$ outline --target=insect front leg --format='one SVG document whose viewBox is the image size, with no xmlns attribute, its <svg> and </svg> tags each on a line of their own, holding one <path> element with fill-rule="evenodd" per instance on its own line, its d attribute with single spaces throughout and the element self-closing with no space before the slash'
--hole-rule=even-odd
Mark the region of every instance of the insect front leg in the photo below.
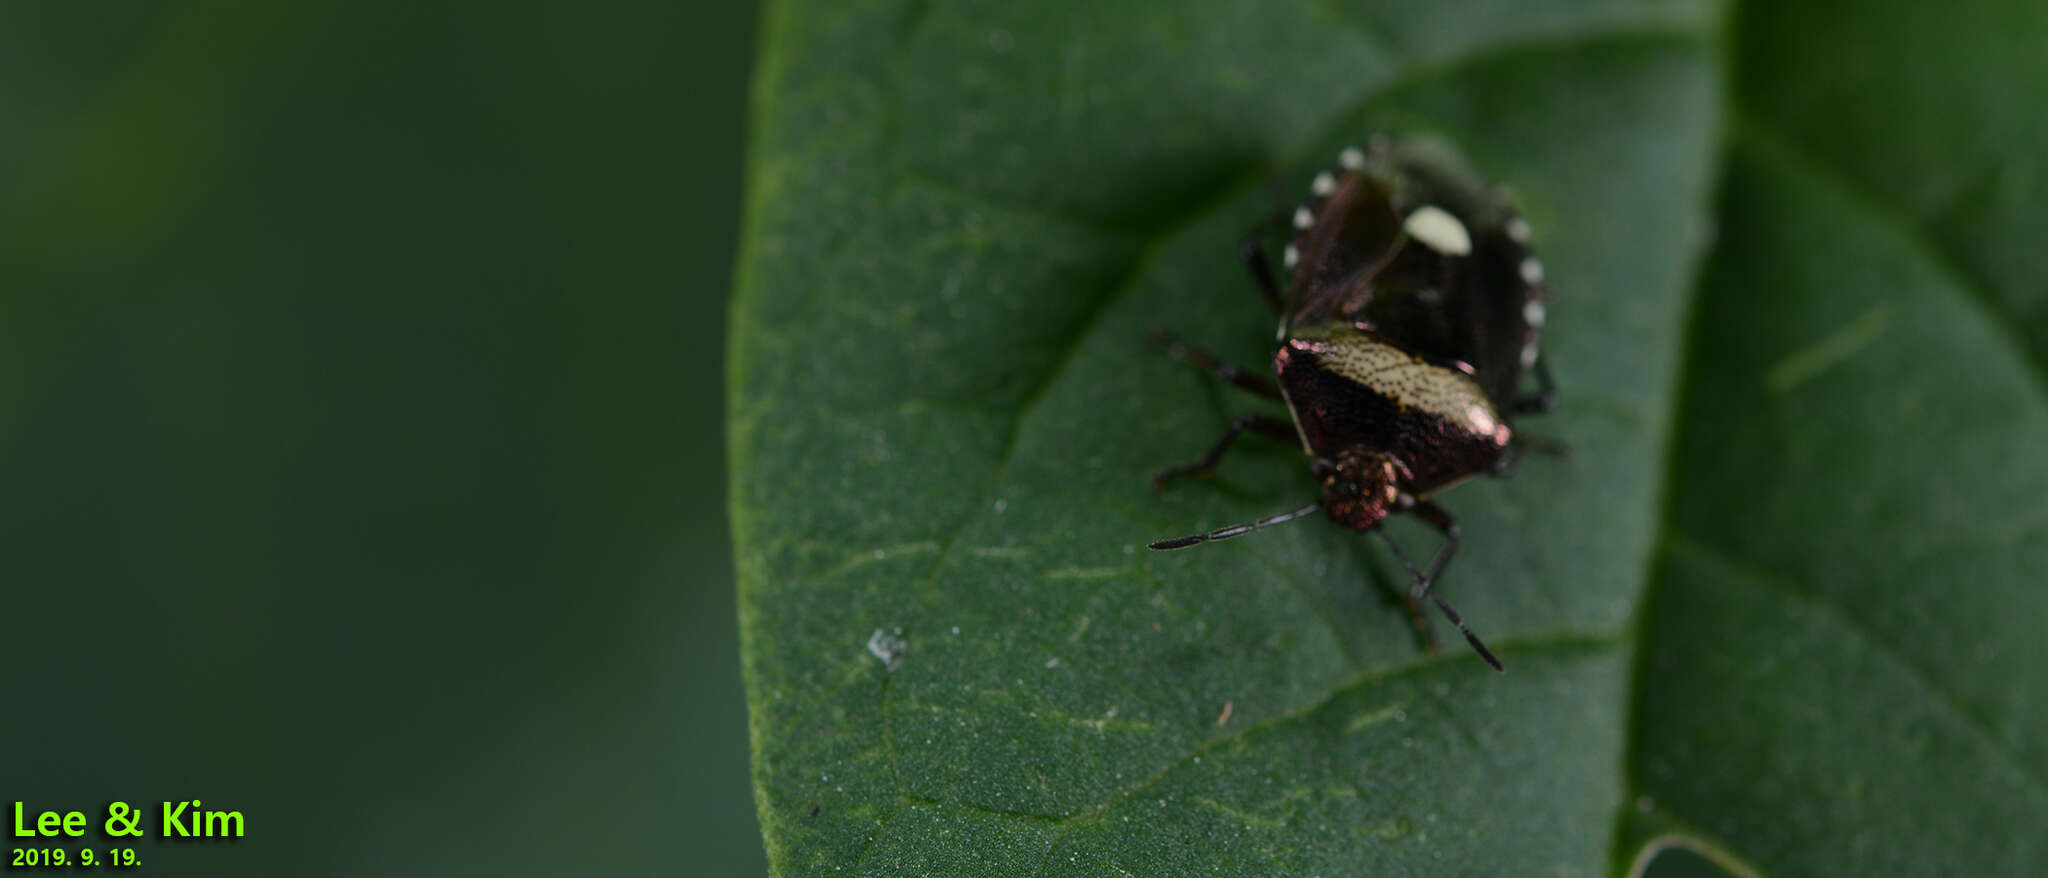
<svg viewBox="0 0 2048 878">
<path fill-rule="evenodd" d="M 1402 568 L 1409 573 L 1411 588 L 1403 593 L 1404 605 L 1411 624 L 1421 641 L 1425 652 L 1433 654 L 1439 651 L 1441 645 L 1421 598 L 1414 590 L 1413 584 L 1421 582 L 1423 574 L 1412 564 L 1405 554 L 1386 532 L 1383 524 L 1375 527 L 1372 531 L 1390 551 Z"/>
<path fill-rule="evenodd" d="M 1504 670 L 1503 665 L 1479 637 L 1470 630 L 1460 616 L 1434 588 L 1434 583 L 1456 552 L 1461 542 L 1461 529 L 1449 513 L 1428 500 L 1401 495 L 1399 509 L 1412 514 L 1438 529 L 1446 540 L 1423 571 L 1417 572 L 1391 540 L 1385 537 L 1383 529 L 1376 530 L 1401 562 L 1414 576 L 1408 597 L 1417 604 L 1425 597 L 1431 600 L 1442 614 L 1458 628 L 1473 649 L 1496 671 Z"/>
<path fill-rule="evenodd" d="M 1446 539 L 1428 565 L 1414 580 L 1409 593 L 1410 597 L 1418 600 L 1426 595 L 1461 545 L 1461 529 L 1455 520 L 1444 510 L 1427 499 L 1412 499 L 1404 510 L 1438 529 Z"/>
<path fill-rule="evenodd" d="M 1248 430 L 1284 440 L 1294 439 L 1293 425 L 1288 421 L 1264 415 L 1248 414 L 1237 417 L 1231 422 L 1224 433 L 1200 459 L 1188 464 L 1167 468 L 1156 473 L 1152 480 L 1155 489 L 1162 489 L 1175 479 L 1191 475 L 1208 476 L 1219 466 L 1222 458 L 1241 434 Z"/>
<path fill-rule="evenodd" d="M 1189 343 L 1166 329 L 1155 329 L 1150 334 L 1151 340 L 1165 349 L 1169 355 L 1212 374 L 1219 379 L 1253 393 L 1275 400 L 1283 400 L 1279 386 L 1269 379 L 1222 360 L 1205 350 Z"/>
</svg>

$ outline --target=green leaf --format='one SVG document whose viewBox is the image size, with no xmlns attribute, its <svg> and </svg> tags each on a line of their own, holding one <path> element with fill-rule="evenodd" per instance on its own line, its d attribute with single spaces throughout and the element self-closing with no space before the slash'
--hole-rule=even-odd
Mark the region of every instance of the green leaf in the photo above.
<svg viewBox="0 0 2048 878">
<path fill-rule="evenodd" d="M 2037 55 L 2048 25 L 2031 7 L 1925 11 L 1897 2 L 1842 15 L 1775 4 L 1740 16 L 1709 2 L 1496 2 L 1213 4 L 1155 10 L 1124 4 L 779 3 L 770 7 L 758 86 L 749 204 L 732 332 L 733 508 L 758 802 L 777 874 L 1595 874 L 1681 848 L 1725 869 L 1790 874 L 2021 872 L 2042 854 L 2048 659 L 2040 644 L 2048 474 L 2048 306 L 2043 119 L 2015 98 L 2048 83 Z M 1144 542 L 1291 509 L 1315 494 L 1298 449 L 1246 440 L 1215 479 L 1153 494 L 1146 475 L 1199 454 L 1234 413 L 1271 409 L 1165 358 L 1141 339 L 1164 325 L 1250 366 L 1270 355 L 1270 319 L 1235 261 L 1236 240 L 1350 141 L 1387 130 L 1444 139 L 1520 198 L 1557 294 L 1546 341 L 1566 405 L 1525 427 L 1569 443 L 1573 460 L 1528 459 L 1514 478 L 1478 480 L 1443 495 L 1467 541 L 1441 586 L 1509 664 L 1503 677 L 1460 648 L 1424 652 L 1397 601 L 1398 569 L 1379 546 L 1317 520 L 1186 553 L 1147 553 Z M 1428 530 L 1400 519 L 1389 530 L 1403 545 L 1434 546 Z"/>
</svg>

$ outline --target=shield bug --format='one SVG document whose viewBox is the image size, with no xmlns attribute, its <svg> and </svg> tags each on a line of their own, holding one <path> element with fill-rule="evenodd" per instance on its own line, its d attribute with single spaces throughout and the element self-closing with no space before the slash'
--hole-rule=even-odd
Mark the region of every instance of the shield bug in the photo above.
<svg viewBox="0 0 2048 878">
<path fill-rule="evenodd" d="M 1322 492 L 1316 503 L 1260 520 L 1148 544 L 1155 550 L 1178 549 L 1241 535 L 1322 511 L 1343 527 L 1378 534 L 1412 577 L 1406 598 L 1412 617 L 1434 645 L 1421 605 L 1425 597 L 1461 631 L 1474 650 L 1497 671 L 1503 666 L 1433 586 L 1461 544 L 1455 519 L 1430 498 L 1477 473 L 1509 473 L 1518 445 L 1512 418 L 1553 408 L 1558 398 L 1538 345 L 1545 316 L 1543 268 L 1529 248 L 1530 229 L 1499 189 L 1486 185 L 1454 158 L 1423 145 L 1375 138 L 1366 149 L 1344 149 L 1337 164 L 1314 177 L 1308 200 L 1287 217 L 1293 229 L 1282 259 L 1285 285 L 1276 278 L 1256 238 L 1246 243 L 1242 254 L 1260 291 L 1281 319 L 1272 380 L 1235 367 L 1162 331 L 1156 334 L 1169 353 L 1241 388 L 1285 403 L 1292 420 L 1254 414 L 1237 417 L 1201 459 L 1157 472 L 1154 486 L 1214 471 L 1238 437 L 1247 430 L 1302 444 Z M 1412 515 L 1442 532 L 1445 543 L 1422 569 L 1415 568 L 1380 527 L 1387 515 Z"/>
</svg>

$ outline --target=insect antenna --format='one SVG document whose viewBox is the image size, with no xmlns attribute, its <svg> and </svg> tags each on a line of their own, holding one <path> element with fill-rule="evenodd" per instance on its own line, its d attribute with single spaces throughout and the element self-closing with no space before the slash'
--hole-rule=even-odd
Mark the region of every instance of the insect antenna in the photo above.
<svg viewBox="0 0 2048 878">
<path fill-rule="evenodd" d="M 1376 527 L 1373 531 L 1392 552 L 1401 565 L 1414 577 L 1419 590 L 1430 598 L 1442 614 L 1458 628 L 1473 649 L 1498 672 L 1504 672 L 1504 666 L 1485 644 L 1466 625 L 1460 616 L 1433 587 L 1433 577 L 1427 578 L 1415 568 L 1398 546 L 1382 529 Z"/>
<path fill-rule="evenodd" d="M 1150 542 L 1147 547 L 1154 550 L 1169 550 L 1183 548 L 1206 542 L 1227 539 L 1314 514 L 1321 508 L 1319 503 L 1312 503 L 1301 508 L 1251 522 L 1220 528 L 1204 533 Z"/>
</svg>

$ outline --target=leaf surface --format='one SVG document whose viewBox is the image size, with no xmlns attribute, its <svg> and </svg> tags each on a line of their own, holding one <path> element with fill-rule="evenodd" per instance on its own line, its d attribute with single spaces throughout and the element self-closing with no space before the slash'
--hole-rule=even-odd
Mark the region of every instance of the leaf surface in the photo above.
<svg viewBox="0 0 2048 878">
<path fill-rule="evenodd" d="M 1883 84 L 1834 73 L 1840 61 L 1780 35 L 1820 14 L 1773 7 L 1771 22 L 1695 2 L 1209 4 L 1169 10 L 1098 4 L 775 4 L 767 22 L 731 362 L 734 513 L 759 808 L 777 874 L 1591 873 L 1625 868 L 1646 843 L 1691 845 L 1725 867 L 1850 875 L 1848 864 L 1968 862 L 2015 872 L 2042 818 L 2040 597 L 2044 422 L 2037 285 L 2025 234 L 2048 215 L 1953 167 L 1954 184 L 1889 199 L 1891 181 L 1944 130 L 1930 120 L 1889 159 L 1861 157 L 1849 94 L 1883 107 Z M 1275 410 L 1169 360 L 1142 339 L 1165 326 L 1252 367 L 1269 357 L 1271 321 L 1234 256 L 1241 236 L 1347 144 L 1377 130 L 1442 138 L 1518 196 L 1557 294 L 1545 342 L 1567 404 L 1524 427 L 1570 444 L 1572 460 L 1528 459 L 1512 479 L 1478 479 L 1444 495 L 1467 540 L 1441 586 L 1510 665 L 1501 677 L 1460 648 L 1424 653 L 1393 593 L 1403 581 L 1384 549 L 1318 519 L 1183 553 L 1147 553 L 1144 542 L 1289 510 L 1315 494 L 1298 449 L 1246 439 L 1215 479 L 1152 493 L 1148 473 L 1197 456 L 1235 413 Z M 2022 127 L 1986 160 L 2030 184 L 2041 141 Z M 1413 554 L 1435 544 L 1427 529 L 1399 520 L 1389 530 Z M 2004 847 L 1972 846 L 1963 831 L 1985 819 Z M 1960 221 L 1974 197 L 2006 212 Z M 1978 95 L 1979 123 L 2003 118 L 1997 101 Z"/>
</svg>

